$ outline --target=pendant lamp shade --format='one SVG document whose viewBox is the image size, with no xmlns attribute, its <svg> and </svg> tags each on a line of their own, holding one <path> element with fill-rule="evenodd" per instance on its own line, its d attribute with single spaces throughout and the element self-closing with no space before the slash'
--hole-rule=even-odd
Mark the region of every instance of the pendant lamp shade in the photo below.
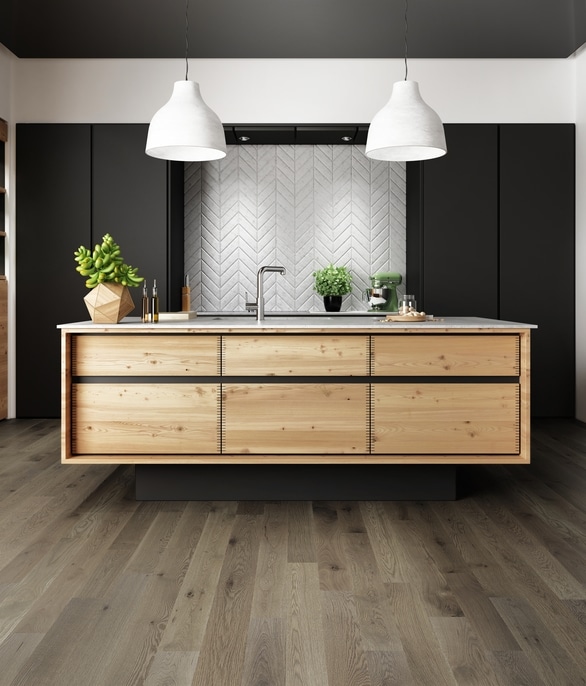
<svg viewBox="0 0 586 686">
<path fill-rule="evenodd" d="M 437 113 L 424 102 L 420 95 L 418 82 L 405 80 L 394 83 L 390 100 L 373 118 L 369 128 L 365 152 L 366 156 L 372 159 L 388 161 L 415 161 L 436 158 L 446 154 L 447 149 L 443 124 Z"/>
<path fill-rule="evenodd" d="M 171 97 L 167 103 L 154 114 L 149 127 L 146 145 L 146 154 L 156 158 L 180 161 L 201 161 L 221 159 L 226 156 L 226 142 L 222 123 L 213 110 L 208 107 L 201 96 L 198 83 L 188 80 L 175 82 Z"/>
</svg>

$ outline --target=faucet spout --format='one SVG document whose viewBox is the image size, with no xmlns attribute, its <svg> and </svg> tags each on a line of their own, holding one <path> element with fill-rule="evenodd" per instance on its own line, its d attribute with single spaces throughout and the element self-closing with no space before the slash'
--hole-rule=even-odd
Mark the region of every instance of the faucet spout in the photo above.
<svg viewBox="0 0 586 686">
<path fill-rule="evenodd" d="M 274 272 L 282 275 L 286 274 L 286 269 L 281 266 L 264 265 L 260 267 L 257 273 L 257 293 L 255 302 L 246 304 L 246 309 L 250 311 L 256 311 L 256 317 L 257 321 L 262 321 L 264 318 L 264 274 L 268 272 Z"/>
</svg>

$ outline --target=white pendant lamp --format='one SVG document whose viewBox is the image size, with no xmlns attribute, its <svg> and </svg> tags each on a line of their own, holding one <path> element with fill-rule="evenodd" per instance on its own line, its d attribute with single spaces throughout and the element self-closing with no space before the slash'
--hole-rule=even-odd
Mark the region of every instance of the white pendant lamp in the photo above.
<svg viewBox="0 0 586 686">
<path fill-rule="evenodd" d="M 443 124 L 437 113 L 423 101 L 420 94 L 418 82 L 407 80 L 407 18 L 408 0 L 405 0 L 405 80 L 394 83 L 390 99 L 386 105 L 373 117 L 368 133 L 365 154 L 372 159 L 388 161 L 414 161 L 437 158 L 447 153 L 447 149 Z"/>
<path fill-rule="evenodd" d="M 222 124 L 218 116 L 203 100 L 198 83 L 188 80 L 188 12 L 189 0 L 186 0 L 186 29 L 185 33 L 186 51 L 186 65 L 185 80 L 175 82 L 171 97 L 167 103 L 154 114 L 149 127 L 146 144 L 146 154 L 156 158 L 179 161 L 204 161 L 221 159 L 226 156 L 226 141 Z"/>
</svg>

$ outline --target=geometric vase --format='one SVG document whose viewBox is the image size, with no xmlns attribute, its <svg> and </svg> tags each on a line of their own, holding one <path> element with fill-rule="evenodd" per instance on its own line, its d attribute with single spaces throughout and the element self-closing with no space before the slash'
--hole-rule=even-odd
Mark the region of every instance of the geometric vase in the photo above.
<svg viewBox="0 0 586 686">
<path fill-rule="evenodd" d="M 91 318 L 94 323 L 99 323 L 112 324 L 120 322 L 122 318 L 131 312 L 135 306 L 127 286 L 114 282 L 105 282 L 98 285 L 90 290 L 90 291 L 84 298 L 87 307 Z"/>
</svg>

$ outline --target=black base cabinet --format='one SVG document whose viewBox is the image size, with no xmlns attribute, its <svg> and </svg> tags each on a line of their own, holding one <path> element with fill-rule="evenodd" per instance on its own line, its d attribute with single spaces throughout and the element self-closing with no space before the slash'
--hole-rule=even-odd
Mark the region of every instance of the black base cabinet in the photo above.
<svg viewBox="0 0 586 686">
<path fill-rule="evenodd" d="M 423 309 L 437 316 L 481 316 L 537 324 L 539 328 L 532 335 L 531 368 L 531 414 L 536 417 L 575 417 L 575 126 L 571 124 L 447 124 L 445 128 L 449 154 L 439 159 L 407 164 L 407 289 L 416 295 Z"/>
<path fill-rule="evenodd" d="M 17 220 L 16 243 L 16 287 L 18 293 L 16 307 L 16 417 L 59 417 L 61 413 L 60 366 L 60 337 L 57 324 L 89 319 L 83 298 L 87 293 L 83 278 L 75 270 L 73 251 L 82 244 L 91 247 L 109 232 L 120 245 L 126 262 L 137 266 L 150 285 L 157 278 L 161 309 L 180 309 L 180 295 L 183 276 L 183 165 L 150 158 L 144 152 L 147 124 L 18 124 L 16 128 L 16 202 Z M 132 295 L 138 309 L 140 303 L 140 289 L 132 289 Z"/>
</svg>

